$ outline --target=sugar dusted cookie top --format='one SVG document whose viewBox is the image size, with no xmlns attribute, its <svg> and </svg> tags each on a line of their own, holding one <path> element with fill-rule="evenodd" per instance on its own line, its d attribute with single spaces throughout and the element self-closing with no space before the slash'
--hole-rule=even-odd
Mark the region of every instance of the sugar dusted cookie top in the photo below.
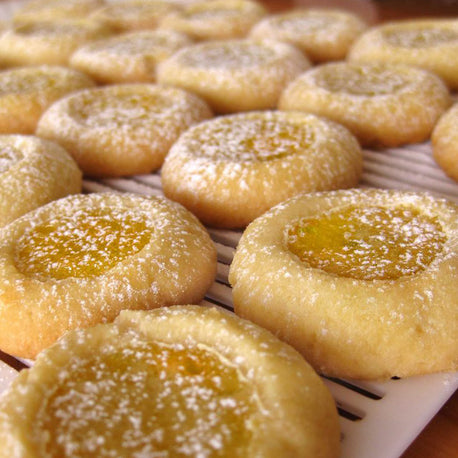
<svg viewBox="0 0 458 458">
<path fill-rule="evenodd" d="M 70 333 L 54 346 L 39 356 L 33 368 L 22 372 L 0 402 L 0 451 L 16 449 L 20 457 L 29 448 L 44 457 L 108 457 L 122 454 L 172 457 L 203 456 L 245 457 L 250 456 L 310 456 L 337 457 L 339 452 L 339 429 L 336 408 L 328 390 L 307 363 L 291 348 L 266 331 L 225 311 L 191 305 L 170 307 L 150 312 L 123 311 L 114 323 Z"/>
</svg>

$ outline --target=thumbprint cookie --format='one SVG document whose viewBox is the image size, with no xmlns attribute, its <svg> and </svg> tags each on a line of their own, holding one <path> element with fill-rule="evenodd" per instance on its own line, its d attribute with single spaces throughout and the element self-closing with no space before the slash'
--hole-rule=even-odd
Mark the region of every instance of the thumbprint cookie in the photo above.
<svg viewBox="0 0 458 458">
<path fill-rule="evenodd" d="M 419 20 L 397 21 L 372 28 L 359 37 L 348 54 L 351 61 L 365 62 L 384 62 L 408 64 L 418 66 L 436 73 L 448 84 L 451 89 L 458 90 L 458 19 L 423 19 Z"/>
<path fill-rule="evenodd" d="M 253 222 L 246 230 L 237 248 L 229 277 L 233 290 L 234 305 L 236 313 L 270 330 L 299 350 L 317 371 L 331 376 L 367 379 L 384 379 L 395 376 L 403 377 L 434 372 L 456 370 L 458 358 L 458 311 L 456 305 L 458 289 L 458 208 L 454 203 L 422 193 L 368 189 L 354 189 L 300 195 L 280 204 Z"/>
<path fill-rule="evenodd" d="M 103 6 L 105 0 L 31 0 L 22 5 L 14 12 L 13 17 L 14 23 L 38 22 L 47 21 L 56 21 L 80 18 L 82 19 L 95 10 Z"/>
<path fill-rule="evenodd" d="M 174 143 L 181 133 L 195 123 L 213 116 L 206 103 L 198 97 L 181 89 L 162 87 L 155 84 L 139 84 L 114 85 L 84 90 L 59 100 L 50 107 L 41 117 L 36 131 L 38 136 L 55 141 L 63 146 L 75 159 L 85 174 L 91 176 L 122 176 L 148 173 L 160 167 L 170 147 Z"/>
<path fill-rule="evenodd" d="M 69 93 L 94 86 L 94 82 L 85 74 L 72 69 L 58 66 L 39 66 L 16 68 L 0 71 L 0 134 L 34 134 L 38 121 L 43 113 L 51 104 Z"/>
<path fill-rule="evenodd" d="M 246 36 L 253 25 L 266 16 L 267 12 L 261 4 L 250 0 L 214 0 L 212 1 L 192 4 L 183 9 L 169 15 L 164 18 L 160 24 L 160 28 L 172 29 L 186 34 L 197 40 L 221 40 L 235 38 L 242 38 Z"/>
<path fill-rule="evenodd" d="M 269 16 L 256 24 L 251 31 L 249 37 L 256 39 L 274 39 L 292 44 L 299 48 L 314 62 L 321 62 L 345 59 L 349 49 L 355 40 L 368 26 L 355 15 L 340 10 L 311 8 L 309 9 L 298 9 L 274 15 Z"/>
<path fill-rule="evenodd" d="M 229 228 L 244 227 L 254 219 L 276 204 L 301 192 L 353 187 L 358 183 L 362 170 L 362 154 L 358 142 L 348 130 L 337 124 L 314 115 L 298 112 L 263 111 L 222 116 L 195 126 L 185 132 L 173 146 L 165 160 L 162 170 L 162 186 L 166 196 L 181 203 L 208 225 Z"/>
<path fill-rule="evenodd" d="M 363 145 L 391 147 L 428 140 L 439 117 L 451 105 L 451 97 L 448 89 L 440 78 L 426 70 L 398 64 L 366 63 L 362 64 L 341 62 L 320 65 L 302 74 L 285 89 L 279 102 L 279 108 L 283 110 L 302 110 L 326 117 L 342 124 L 352 131 Z"/>
<path fill-rule="evenodd" d="M 43 349 L 48 347 L 69 330 L 111 321 L 124 309 L 147 309 L 176 304 L 199 303 L 214 279 L 216 268 L 216 250 L 207 232 L 192 214 L 179 205 L 165 199 L 126 194 L 102 193 L 65 197 L 30 212 L 4 227 L 0 232 L 0 350 L 17 356 L 33 358 Z"/>
<path fill-rule="evenodd" d="M 81 193 L 82 181 L 82 174 L 75 162 L 67 152 L 57 144 L 31 136 L 13 135 L 0 135 L 0 227 L 4 226 L 25 213 L 49 202 L 71 194 Z"/>
<path fill-rule="evenodd" d="M 170 13 L 180 9 L 181 6 L 172 1 L 162 0 L 129 0 L 123 1 L 109 2 L 103 7 L 93 13 L 90 18 L 102 23 L 109 27 L 116 32 L 124 32 L 149 29 L 155 29 L 163 18 Z"/>
<path fill-rule="evenodd" d="M 158 66 L 158 81 L 163 84 L 181 87 L 197 94 L 207 101 L 216 112 L 222 113 L 275 108 L 281 93 L 290 82 L 309 67 L 310 63 L 300 50 L 288 44 L 272 41 L 236 40 L 226 40 L 200 43 L 183 48 Z"/>
<path fill-rule="evenodd" d="M 435 127 L 432 135 L 433 157 L 446 174 L 456 181 L 458 181 L 458 104 L 456 104 L 445 113 L 444 113 Z"/>
<path fill-rule="evenodd" d="M 0 35 L 0 66 L 25 66 L 45 64 L 54 65 L 67 65 L 71 55 L 77 48 L 97 39 L 107 38 L 112 32 L 107 27 L 97 22 L 84 19 L 75 19 L 63 21 L 49 21 L 20 23 L 9 28 Z"/>
<path fill-rule="evenodd" d="M 34 366 L 22 371 L 0 400 L 0 456 L 28 457 L 44 458 L 175 457 L 310 457 L 337 458 L 339 454 L 339 426 L 335 404 L 328 390 L 318 376 L 299 354 L 267 331 L 222 310 L 191 305 L 171 307 L 152 311 L 122 311 L 115 322 L 69 333 L 55 345 L 40 354 Z"/>
<path fill-rule="evenodd" d="M 94 42 L 80 48 L 70 57 L 70 66 L 89 75 L 99 83 L 108 84 L 140 82 L 156 82 L 156 65 L 170 56 L 179 49 L 192 43 L 191 39 L 181 33 L 170 30 L 146 30 L 127 33 Z"/>
</svg>

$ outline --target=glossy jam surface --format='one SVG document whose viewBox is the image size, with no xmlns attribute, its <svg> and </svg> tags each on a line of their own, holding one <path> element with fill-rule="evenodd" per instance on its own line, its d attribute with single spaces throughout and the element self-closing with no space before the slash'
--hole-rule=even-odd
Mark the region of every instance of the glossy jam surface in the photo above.
<svg viewBox="0 0 458 458">
<path fill-rule="evenodd" d="M 302 219 L 287 232 L 287 245 L 289 250 L 309 265 L 335 275 L 363 280 L 392 280 L 424 271 L 436 257 L 440 255 L 445 239 L 440 223 L 433 217 L 427 216 L 414 209 L 406 207 L 387 208 L 375 206 L 365 207 L 349 206 L 337 211 L 331 211 L 316 217 Z"/>
<path fill-rule="evenodd" d="M 420 48 L 432 46 L 436 46 L 447 43 L 458 41 L 458 32 L 453 30 L 430 27 L 421 28 L 410 30 L 389 30 L 385 31 L 384 36 L 387 42 L 395 46 L 414 48 Z"/>
<path fill-rule="evenodd" d="M 202 125 L 202 129 L 196 129 L 193 141 L 198 141 L 193 149 L 197 154 L 215 159 L 242 162 L 252 162 L 267 161 L 281 158 L 306 151 L 310 146 L 314 138 L 313 130 L 304 123 L 295 123 L 273 116 L 269 118 L 247 118 L 243 117 L 223 118 L 218 122 Z"/>
<path fill-rule="evenodd" d="M 244 457 L 253 430 L 252 415 L 257 410 L 255 393 L 238 369 L 224 360 L 217 354 L 204 348 L 149 342 L 133 342 L 124 350 L 112 349 L 86 360 L 76 360 L 52 391 L 40 416 L 39 431 L 52 431 L 52 435 L 44 445 L 48 456 L 54 458 L 68 456 L 79 458 L 123 456 L 140 457 Z"/>
<path fill-rule="evenodd" d="M 322 67 L 315 73 L 315 81 L 321 87 L 329 91 L 362 96 L 373 96 L 393 93 L 405 87 L 408 82 L 402 74 L 382 66 L 374 66 L 370 65 L 366 66 L 352 65 L 331 65 Z"/>
<path fill-rule="evenodd" d="M 0 146 L 0 174 L 7 172 L 10 168 L 24 157 L 23 153 L 19 150 L 12 146 L 6 145 L 2 145 L 4 146 Z"/>
<path fill-rule="evenodd" d="M 124 260 L 128 257 L 137 253 L 149 242 L 151 235 L 151 230 L 148 226 L 143 215 L 137 215 L 114 210 L 109 211 L 93 210 L 78 211 L 72 216 L 62 216 L 36 225 L 22 236 L 16 243 L 14 258 L 17 269 L 24 274 L 46 279 L 47 278 L 62 279 L 70 277 L 82 278 L 102 274 Z"/>
</svg>

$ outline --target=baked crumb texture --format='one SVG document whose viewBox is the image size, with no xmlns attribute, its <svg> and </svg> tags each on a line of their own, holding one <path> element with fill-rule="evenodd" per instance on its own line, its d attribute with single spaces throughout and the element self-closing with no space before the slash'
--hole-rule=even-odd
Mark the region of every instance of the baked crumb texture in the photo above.
<svg viewBox="0 0 458 458">
<path fill-rule="evenodd" d="M 372 189 L 353 189 L 300 195 L 278 205 L 248 226 L 237 248 L 229 275 L 236 313 L 265 327 L 298 349 L 317 371 L 331 376 L 367 379 L 386 379 L 393 376 L 403 377 L 433 372 L 456 370 L 458 356 L 456 299 L 458 292 L 458 222 L 456 205 L 428 194 Z"/>
<path fill-rule="evenodd" d="M 0 235 L 0 349 L 13 355 L 32 358 L 40 351 L 50 345 L 69 330 L 114 320 L 122 309 L 148 309 L 180 303 L 199 303 L 214 280 L 216 269 L 216 250 L 207 232 L 192 214 L 179 205 L 165 199 L 127 194 L 102 193 L 102 194 L 77 195 L 58 200 L 25 215 L 4 228 Z"/>
<path fill-rule="evenodd" d="M 302 456 L 339 457 L 339 423 L 334 401 L 320 378 L 298 353 L 266 331 L 221 309 L 192 306 L 175 306 L 149 312 L 123 311 L 114 323 L 68 333 L 62 340 L 39 356 L 33 368 L 22 371 L 0 402 L 0 456 L 14 458 L 29 456 L 48 458 L 67 456 L 78 458 L 125 456 L 202 457 L 228 456 L 241 458 L 251 456 L 280 457 Z"/>
</svg>

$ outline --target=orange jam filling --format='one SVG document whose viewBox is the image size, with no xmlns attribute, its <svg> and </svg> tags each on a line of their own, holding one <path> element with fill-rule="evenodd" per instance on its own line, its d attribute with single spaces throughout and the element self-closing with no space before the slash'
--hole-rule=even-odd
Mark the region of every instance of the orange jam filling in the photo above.
<svg viewBox="0 0 458 458">
<path fill-rule="evenodd" d="M 338 72 L 334 66 L 328 67 L 322 67 L 316 74 L 316 83 L 327 90 L 333 92 L 338 92 L 347 93 L 352 95 L 371 96 L 390 94 L 399 90 L 406 86 L 408 81 L 403 75 L 388 69 L 382 67 L 372 66 L 365 67 L 356 66 L 339 66 Z"/>
<path fill-rule="evenodd" d="M 127 258 L 137 253 L 149 242 L 152 230 L 148 228 L 144 217 L 113 211 L 86 210 L 78 212 L 71 216 L 62 216 L 36 225 L 19 239 L 15 247 L 14 260 L 17 269 L 24 274 L 44 278 L 64 279 L 71 277 L 83 278 L 102 274 Z"/>
<path fill-rule="evenodd" d="M 225 456 L 244 457 L 252 434 L 252 416 L 257 411 L 256 394 L 239 370 L 213 352 L 197 347 L 188 347 L 151 342 L 133 342 L 124 350 L 110 350 L 89 360 L 76 360 L 71 368 L 53 388 L 39 417 L 39 430 L 51 433 L 44 445 L 47 454 L 50 458 L 66 456 L 91 458 L 96 457 L 123 456 L 192 457 L 196 456 L 215 457 Z"/>
<path fill-rule="evenodd" d="M 458 40 L 458 34 L 455 30 L 442 29 L 431 27 L 427 27 L 415 30 L 389 30 L 384 32 L 384 35 L 387 42 L 395 46 L 415 48 L 419 48 L 439 45 Z"/>
<path fill-rule="evenodd" d="M 425 270 L 441 251 L 446 238 L 436 218 L 425 215 L 414 209 L 406 207 L 387 208 L 375 206 L 367 207 L 349 206 L 338 211 L 331 211 L 316 217 L 302 219 L 288 230 L 287 237 L 288 249 L 313 268 L 317 268 L 334 275 L 362 280 L 392 280 L 409 275 L 414 275 Z"/>
<path fill-rule="evenodd" d="M 7 171 L 15 164 L 20 161 L 24 157 L 23 153 L 19 150 L 12 146 L 8 146 L 0 147 L 0 174 L 1 174 Z"/>
<path fill-rule="evenodd" d="M 314 140 L 313 132 L 308 125 L 297 124 L 279 119 L 266 120 L 262 119 L 232 119 L 228 118 L 223 122 L 213 125 L 210 134 L 203 128 L 198 141 L 205 146 L 197 152 L 208 157 L 240 162 L 252 162 L 267 161 L 281 158 L 306 151 Z"/>
</svg>

